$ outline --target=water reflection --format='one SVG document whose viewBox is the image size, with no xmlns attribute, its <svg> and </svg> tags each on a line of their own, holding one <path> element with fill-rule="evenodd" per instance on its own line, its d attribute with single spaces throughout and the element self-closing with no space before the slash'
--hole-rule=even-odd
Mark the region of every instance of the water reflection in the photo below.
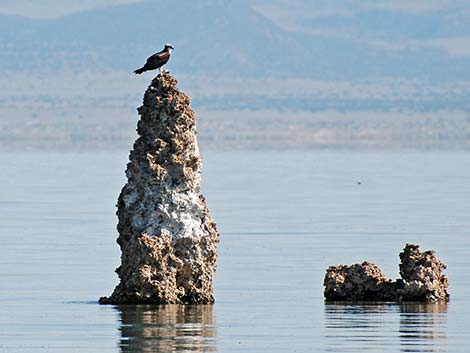
<svg viewBox="0 0 470 353">
<path fill-rule="evenodd" d="M 140 305 L 137 306 L 122 306 L 118 308 L 121 320 L 121 333 L 120 348 L 122 353 L 133 352 L 216 352 L 216 332 L 213 305 L 162 305 L 158 306 Z"/>
<path fill-rule="evenodd" d="M 447 303 L 437 304 L 405 303 L 401 304 L 389 303 L 327 303 L 325 307 L 325 335 L 328 351 L 335 352 L 355 352 L 392 350 L 406 352 L 438 352 L 446 349 Z"/>
<path fill-rule="evenodd" d="M 400 305 L 400 341 L 401 351 L 406 352 L 436 352 L 440 351 L 446 346 L 447 308 L 447 303 L 424 304 L 422 303 L 404 303 Z"/>
</svg>

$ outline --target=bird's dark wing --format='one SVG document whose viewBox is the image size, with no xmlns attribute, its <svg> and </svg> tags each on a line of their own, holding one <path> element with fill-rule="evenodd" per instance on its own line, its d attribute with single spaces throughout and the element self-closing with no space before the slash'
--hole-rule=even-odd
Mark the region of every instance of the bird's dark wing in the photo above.
<svg viewBox="0 0 470 353">
<path fill-rule="evenodd" d="M 160 67 L 165 64 L 169 59 L 171 54 L 167 51 L 163 51 L 155 54 L 148 58 L 146 63 L 145 66 L 146 66 L 150 69 L 156 69 Z"/>
</svg>

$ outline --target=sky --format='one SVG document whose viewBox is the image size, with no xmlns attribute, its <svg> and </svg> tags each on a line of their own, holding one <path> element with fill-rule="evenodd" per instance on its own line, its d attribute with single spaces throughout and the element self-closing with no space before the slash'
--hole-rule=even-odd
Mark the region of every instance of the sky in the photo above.
<svg viewBox="0 0 470 353">
<path fill-rule="evenodd" d="M 38 18 L 49 18 L 56 17 L 71 13 L 112 5 L 132 3 L 141 2 L 142 0 L 72 0 L 0 0 L 0 13 L 20 15 L 22 16 Z"/>
<path fill-rule="evenodd" d="M 470 1 L 466 0 L 315 0 L 257 0 L 253 2 L 263 3 L 267 5 L 272 4 L 280 4 L 289 7 L 301 6 L 303 7 L 308 6 L 308 11 L 303 11 L 303 15 L 307 14 L 312 17 L 321 17 L 333 14 L 347 14 L 358 10 L 371 9 L 380 9 L 394 12 L 398 12 L 412 14 L 420 14 L 436 12 L 444 10 L 457 10 L 465 14 L 470 15 Z M 55 17 L 70 13 L 112 5 L 141 2 L 144 0 L 82 0 L 78 1 L 74 0 L 0 0 L 0 13 L 6 13 L 39 18 Z"/>
</svg>

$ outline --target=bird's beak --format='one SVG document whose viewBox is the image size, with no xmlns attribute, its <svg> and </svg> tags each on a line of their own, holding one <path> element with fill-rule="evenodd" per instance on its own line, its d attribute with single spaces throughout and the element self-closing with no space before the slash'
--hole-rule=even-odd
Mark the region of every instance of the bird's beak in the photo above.
<svg viewBox="0 0 470 353">
<path fill-rule="evenodd" d="M 173 50 L 174 50 L 174 47 L 172 46 L 169 47 Z"/>
</svg>

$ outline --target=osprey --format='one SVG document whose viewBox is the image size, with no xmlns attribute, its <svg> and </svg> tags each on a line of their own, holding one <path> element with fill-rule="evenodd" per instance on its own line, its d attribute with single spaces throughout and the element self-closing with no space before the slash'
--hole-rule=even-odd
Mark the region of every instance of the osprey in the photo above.
<svg viewBox="0 0 470 353">
<path fill-rule="evenodd" d="M 148 58 L 144 66 L 134 71 L 135 74 L 140 74 L 146 71 L 151 70 L 159 69 L 161 74 L 161 67 L 165 64 L 167 63 L 170 58 L 171 54 L 171 51 L 174 50 L 173 46 L 170 44 L 166 44 L 163 49 L 163 50 L 159 52 L 154 54 Z"/>
</svg>

